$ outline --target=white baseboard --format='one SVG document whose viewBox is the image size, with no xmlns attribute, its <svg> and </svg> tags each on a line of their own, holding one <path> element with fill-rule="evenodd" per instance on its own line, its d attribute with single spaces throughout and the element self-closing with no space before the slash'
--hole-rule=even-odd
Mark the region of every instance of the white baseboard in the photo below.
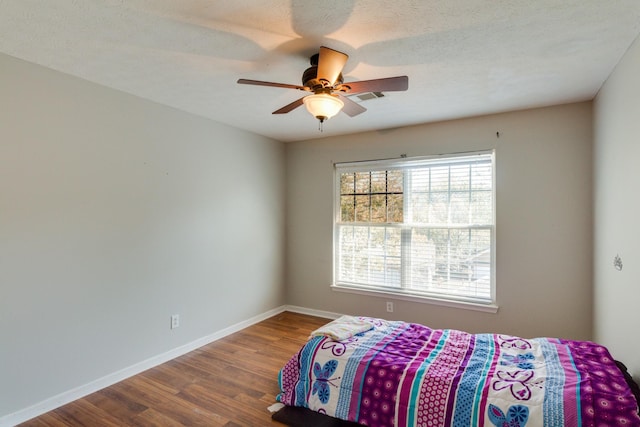
<svg viewBox="0 0 640 427">
<path fill-rule="evenodd" d="M 286 306 L 282 306 L 258 315 L 186 344 L 156 356 L 150 358 L 81 386 L 75 388 L 57 395 L 31 406 L 13 413 L 0 417 L 0 427 L 11 427 L 43 414 L 109 386 L 187 353 L 205 345 L 220 339 L 287 310 L 318 316 L 326 317 L 313 310 L 306 312 L 304 308 Z"/>
<path fill-rule="evenodd" d="M 309 315 L 319 317 L 330 319 L 336 319 L 343 315 L 342 314 L 331 312 L 312 309 L 297 306 L 289 305 L 284 306 L 284 311 L 289 311 L 297 313 Z"/>
</svg>

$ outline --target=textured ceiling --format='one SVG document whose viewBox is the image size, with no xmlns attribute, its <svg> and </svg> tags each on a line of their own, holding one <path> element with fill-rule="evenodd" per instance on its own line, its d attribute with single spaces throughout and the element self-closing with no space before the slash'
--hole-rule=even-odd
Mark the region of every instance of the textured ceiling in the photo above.
<svg viewBox="0 0 640 427">
<path fill-rule="evenodd" d="M 592 99 L 640 31 L 640 0 L 397 0 L 393 1 L 323 0 L 0 0 L 0 52 L 236 127 L 284 141 L 292 141 Z M 296 90 L 235 84 L 238 78 L 299 84 L 309 58 L 323 44 L 351 56 L 343 72 L 345 82 L 402 75 L 410 76 L 408 92 L 388 92 L 385 97 L 361 102 L 369 111 L 352 118 L 342 113 L 325 123 L 323 133 L 319 133 L 317 121 L 302 107 L 282 116 L 270 113 L 301 96 Z"/>
</svg>

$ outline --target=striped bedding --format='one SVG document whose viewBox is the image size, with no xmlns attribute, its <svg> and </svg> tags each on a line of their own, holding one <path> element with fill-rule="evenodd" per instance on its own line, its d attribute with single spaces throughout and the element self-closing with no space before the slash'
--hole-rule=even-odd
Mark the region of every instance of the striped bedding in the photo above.
<svg viewBox="0 0 640 427">
<path fill-rule="evenodd" d="M 594 343 L 546 338 L 527 339 L 499 334 L 471 334 L 455 330 L 434 330 L 418 324 L 361 317 L 374 327 L 340 342 L 325 336 L 312 337 L 299 352 L 290 359 L 278 374 L 281 393 L 277 399 L 286 405 L 306 407 L 324 414 L 370 426 L 585 426 L 640 425 L 637 404 L 623 376 L 606 348 Z"/>
</svg>

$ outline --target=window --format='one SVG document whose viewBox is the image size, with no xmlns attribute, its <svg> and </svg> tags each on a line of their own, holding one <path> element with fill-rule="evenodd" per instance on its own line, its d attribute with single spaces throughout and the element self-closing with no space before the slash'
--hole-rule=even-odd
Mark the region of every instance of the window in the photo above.
<svg viewBox="0 0 640 427">
<path fill-rule="evenodd" d="M 335 288 L 389 292 L 401 295 L 489 305 L 495 302 L 493 267 L 495 241 L 494 222 L 494 182 L 493 151 L 426 158 L 407 158 L 379 161 L 336 164 L 336 201 L 334 247 L 335 256 L 334 283 Z"/>
</svg>

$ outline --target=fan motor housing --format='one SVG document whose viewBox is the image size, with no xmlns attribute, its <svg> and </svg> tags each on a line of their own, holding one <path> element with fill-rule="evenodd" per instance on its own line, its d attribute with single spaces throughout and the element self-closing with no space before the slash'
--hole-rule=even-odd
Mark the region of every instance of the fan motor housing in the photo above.
<svg viewBox="0 0 640 427">
<path fill-rule="evenodd" d="M 307 87 L 314 91 L 319 89 L 326 88 L 331 88 L 332 86 L 336 86 L 343 83 L 343 77 L 341 72 L 333 85 L 329 81 L 317 78 L 317 66 L 312 66 L 305 70 L 302 77 L 302 84 Z"/>
</svg>

